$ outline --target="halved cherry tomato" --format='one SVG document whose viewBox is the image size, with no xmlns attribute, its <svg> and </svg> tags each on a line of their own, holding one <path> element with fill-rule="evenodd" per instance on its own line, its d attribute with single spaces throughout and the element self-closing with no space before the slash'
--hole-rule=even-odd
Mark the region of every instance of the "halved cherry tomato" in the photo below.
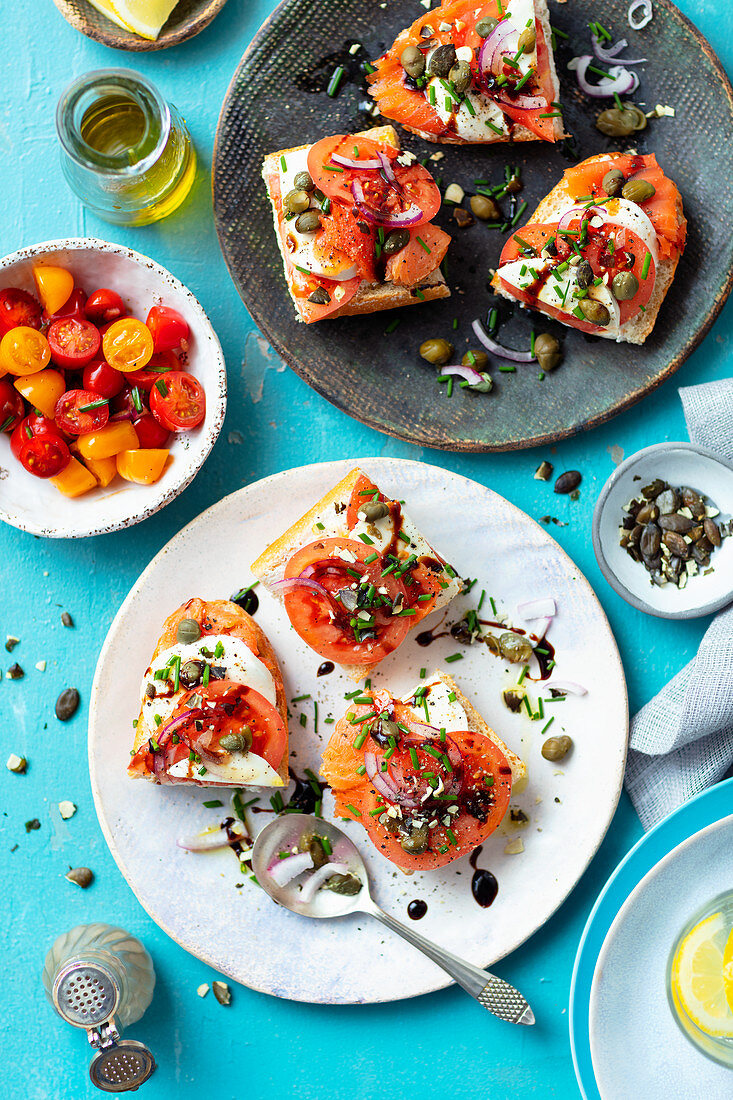
<svg viewBox="0 0 733 1100">
<path fill-rule="evenodd" d="M 98 430 L 78 437 L 78 450 L 83 459 L 102 459 L 116 455 L 125 450 L 133 450 L 138 448 L 138 438 L 133 426 L 129 420 L 110 422 L 104 427 Z"/>
<path fill-rule="evenodd" d="M 17 376 L 33 374 L 45 368 L 49 363 L 51 354 L 48 341 L 44 335 L 36 329 L 26 326 L 18 326 L 5 333 L 0 341 L 0 369 Z"/>
<path fill-rule="evenodd" d="M 0 432 L 8 433 L 13 431 L 24 417 L 25 409 L 24 403 L 20 394 L 11 383 L 4 379 L 0 379 Z"/>
<path fill-rule="evenodd" d="M 74 288 L 74 277 L 66 268 L 54 265 L 37 264 L 33 268 L 33 275 L 42 305 L 48 315 L 57 313 L 69 298 Z"/>
<path fill-rule="evenodd" d="M 101 339 L 98 329 L 90 321 L 72 316 L 53 321 L 48 331 L 48 340 L 54 362 L 61 367 L 68 369 L 80 369 L 92 361 L 99 352 Z"/>
<path fill-rule="evenodd" d="M 70 317 L 84 319 L 84 309 L 86 301 L 86 293 L 80 288 L 75 288 L 72 292 L 66 303 L 55 313 L 50 315 L 44 310 L 42 317 L 43 324 L 51 324 L 57 320 Z"/>
<path fill-rule="evenodd" d="M 70 390 L 63 394 L 57 403 L 55 413 L 55 420 L 58 428 L 72 435 L 78 436 L 98 431 L 106 425 L 109 419 L 109 402 L 94 392 L 83 390 Z"/>
<path fill-rule="evenodd" d="M 317 653 L 326 659 L 346 664 L 375 664 L 399 646 L 409 630 L 411 619 L 391 612 L 398 595 L 407 604 L 407 593 L 404 584 L 391 573 L 384 575 L 385 561 L 371 546 L 355 540 L 339 538 L 325 538 L 307 545 L 297 552 L 286 564 L 285 578 L 300 578 L 316 582 L 329 596 L 307 586 L 296 586 L 284 594 L 285 609 L 296 632 Z M 358 640 L 351 623 L 355 615 L 338 595 L 346 591 L 355 595 L 352 584 L 359 583 L 359 592 L 374 588 L 371 604 L 361 600 L 360 610 L 369 612 L 373 626 L 368 626 L 363 617 Z"/>
<path fill-rule="evenodd" d="M 150 392 L 151 411 L 162 426 L 173 432 L 186 431 L 197 427 L 204 419 L 206 407 L 205 392 L 199 381 L 187 372 L 176 371 L 167 374 L 156 382 Z"/>
<path fill-rule="evenodd" d="M 76 498 L 97 487 L 98 482 L 93 472 L 72 456 L 67 464 L 61 472 L 51 478 L 52 483 L 64 495 L 71 498 Z"/>
<path fill-rule="evenodd" d="M 22 326 L 39 329 L 41 325 L 42 308 L 38 301 L 30 294 L 20 289 L 14 288 L 0 289 L 0 336 L 16 326 Z"/>
<path fill-rule="evenodd" d="M 102 340 L 104 356 L 109 365 L 125 373 L 142 369 L 147 365 L 154 351 L 152 335 L 146 325 L 134 318 L 124 318 L 114 322 L 105 332 Z"/>
<path fill-rule="evenodd" d="M 355 180 L 363 187 L 366 206 L 379 215 L 388 218 L 404 211 L 413 203 L 423 212 L 421 218 L 412 224 L 417 225 L 431 221 L 441 207 L 441 194 L 430 173 L 416 161 L 408 165 L 400 165 L 396 159 L 401 155 L 399 150 L 385 142 L 378 142 L 366 137 L 342 135 L 322 139 L 311 146 L 307 158 L 308 170 L 317 187 L 333 200 L 353 206 L 355 201 L 351 186 Z M 388 155 L 400 192 L 389 184 L 379 170 L 344 168 L 342 172 L 328 170 L 326 166 L 333 166 L 332 157 L 335 152 L 350 160 L 375 160 L 378 152 Z M 359 154 L 358 158 L 353 155 L 355 147 Z"/>
<path fill-rule="evenodd" d="M 56 404 L 67 388 L 67 382 L 62 372 L 48 368 L 31 375 L 17 377 L 14 383 L 14 387 L 28 402 L 44 416 L 52 419 L 55 414 Z"/>
<path fill-rule="evenodd" d="M 146 412 L 132 420 L 141 448 L 160 448 L 164 447 L 169 437 L 169 433 L 150 412 Z"/>
<path fill-rule="evenodd" d="M 188 340 L 190 332 L 189 325 L 180 313 L 173 308 L 162 305 L 155 305 L 150 309 L 146 321 L 146 326 L 150 329 L 153 339 L 155 352 L 158 353 L 172 350 L 181 346 L 183 342 Z"/>
<path fill-rule="evenodd" d="M 143 449 L 137 448 L 122 451 L 117 454 L 116 459 L 117 471 L 123 479 L 136 484 L 148 485 L 156 482 L 163 475 L 170 452 L 166 449 L 153 448 Z"/>
<path fill-rule="evenodd" d="M 125 312 L 125 307 L 123 301 L 118 293 L 106 288 L 101 288 L 92 293 L 86 301 L 85 312 L 87 319 L 98 325 L 111 323 L 121 318 Z"/>
<path fill-rule="evenodd" d="M 136 386 L 142 390 L 149 391 L 156 381 L 170 372 L 183 370 L 180 361 L 173 351 L 167 351 L 153 354 L 146 368 L 142 370 L 127 372 L 126 377 L 129 383 Z"/>
<path fill-rule="evenodd" d="M 102 397 L 111 398 L 119 394 L 125 385 L 126 381 L 126 376 L 108 365 L 103 359 L 95 359 L 84 368 L 83 379 L 83 389 L 92 391 Z"/>
<path fill-rule="evenodd" d="M 52 426 L 41 431 L 34 430 L 34 424 L 46 418 L 26 417 L 15 429 L 11 437 L 11 451 L 28 472 L 42 478 L 50 478 L 59 474 L 68 464 L 71 458 L 68 446 L 58 433 L 53 428 L 53 422 L 47 421 Z"/>
</svg>

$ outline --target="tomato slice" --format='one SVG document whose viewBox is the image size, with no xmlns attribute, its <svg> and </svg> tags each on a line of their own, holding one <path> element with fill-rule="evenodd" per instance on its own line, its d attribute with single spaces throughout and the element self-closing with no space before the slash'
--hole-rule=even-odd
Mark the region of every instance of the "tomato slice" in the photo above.
<svg viewBox="0 0 733 1100">
<path fill-rule="evenodd" d="M 69 463 L 71 456 L 67 444 L 53 428 L 53 422 L 41 417 L 34 418 L 26 417 L 15 429 L 11 437 L 11 451 L 28 472 L 38 477 L 46 479 L 58 475 Z M 36 432 L 33 425 L 40 421 L 43 429 Z"/>
<path fill-rule="evenodd" d="M 205 392 L 200 382 L 190 374 L 182 371 L 175 371 L 166 374 L 157 380 L 150 391 L 150 404 L 152 412 L 161 425 L 169 431 L 176 432 L 191 430 L 201 424 L 205 416 L 206 407 Z"/>
<path fill-rule="evenodd" d="M 117 292 L 106 288 L 97 289 L 87 300 L 85 307 L 85 314 L 88 319 L 98 325 L 109 324 L 121 318 L 125 312 L 125 307 L 123 301 Z"/>
<path fill-rule="evenodd" d="M 99 331 L 92 322 L 74 315 L 57 319 L 50 325 L 47 336 L 53 361 L 59 366 L 68 369 L 81 369 L 93 360 L 100 350 L 101 338 Z"/>
<path fill-rule="evenodd" d="M 24 417 L 25 407 L 23 398 L 10 382 L 4 379 L 0 379 L 0 433 L 8 433 L 13 431 Z"/>
<path fill-rule="evenodd" d="M 39 329 L 42 322 L 42 308 L 37 299 L 27 292 L 17 288 L 7 288 L 0 291 L 0 336 L 17 326 L 22 326 Z"/>
<path fill-rule="evenodd" d="M 286 611 L 296 632 L 315 652 L 327 659 L 346 664 L 371 664 L 380 660 L 399 646 L 409 630 L 411 619 L 406 616 L 392 613 L 393 603 L 401 596 L 403 609 L 407 603 L 405 585 L 390 572 L 384 577 L 385 561 L 372 547 L 351 539 L 327 538 L 304 546 L 287 563 L 284 576 L 288 579 L 299 578 L 319 584 L 328 596 L 306 585 L 296 586 L 284 593 Z"/>
<path fill-rule="evenodd" d="M 84 368 L 83 379 L 83 386 L 85 390 L 92 391 L 100 396 L 108 399 L 114 397 L 120 393 L 125 385 L 126 376 L 110 367 L 103 359 L 95 359 Z"/>
<path fill-rule="evenodd" d="M 162 305 L 155 305 L 150 310 L 146 320 L 146 324 L 152 334 L 155 353 L 172 351 L 188 341 L 190 333 L 189 325 L 181 314 L 173 308 Z"/>
<path fill-rule="evenodd" d="M 58 428 L 72 435 L 81 435 L 100 430 L 106 425 L 109 419 L 109 401 L 93 391 L 81 390 L 69 390 L 58 400 L 55 411 L 55 421 Z"/>
<path fill-rule="evenodd" d="M 318 189 L 334 201 L 354 206 L 352 183 L 358 180 L 364 191 L 365 203 L 378 217 L 386 219 L 403 212 L 413 203 L 423 212 L 421 218 L 413 224 L 418 225 L 431 221 L 441 207 L 441 194 L 430 173 L 416 161 L 408 165 L 399 164 L 397 158 L 402 155 L 399 150 L 385 142 L 377 142 L 369 138 L 346 135 L 323 138 L 309 149 L 307 160 L 308 170 Z M 395 189 L 378 169 L 357 169 L 344 167 L 339 171 L 340 166 L 332 162 L 334 152 L 350 160 L 376 160 L 378 151 L 389 157 L 399 190 Z"/>
</svg>

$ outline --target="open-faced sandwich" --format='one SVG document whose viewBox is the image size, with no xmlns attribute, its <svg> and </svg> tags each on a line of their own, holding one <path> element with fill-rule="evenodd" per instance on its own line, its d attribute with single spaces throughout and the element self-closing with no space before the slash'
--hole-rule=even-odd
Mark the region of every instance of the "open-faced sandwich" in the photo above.
<svg viewBox="0 0 733 1100">
<path fill-rule="evenodd" d="M 343 718 L 337 723 L 323 757 L 321 772 L 335 794 L 335 814 L 360 821 L 375 846 L 402 871 L 431 869 L 445 865 L 470 852 L 498 828 L 508 808 L 512 790 L 521 789 L 526 777 L 526 766 L 495 734 L 449 676 L 438 672 L 403 699 L 394 698 L 386 688 L 353 700 Z"/>
<path fill-rule="evenodd" d="M 321 657 L 341 665 L 356 681 L 368 675 L 377 664 L 402 643 L 409 631 L 436 608 L 442 608 L 462 590 L 463 582 L 408 518 L 399 501 L 388 498 L 366 474 L 356 467 L 261 554 L 251 567 L 253 573 L 272 593 L 282 598 L 291 624 L 302 639 Z"/>
<path fill-rule="evenodd" d="M 288 781 L 288 743 L 287 710 L 281 670 L 270 642 L 251 616 L 234 603 L 193 598 L 172 613 L 165 621 L 163 631 L 142 682 L 140 714 L 137 723 L 129 774 L 159 783 L 192 783 L 200 785 L 283 787 Z"/>
<path fill-rule="evenodd" d="M 501 295 L 549 315 L 573 328 L 607 338 L 641 345 L 651 332 L 685 246 L 686 224 L 679 190 L 660 168 L 654 155 L 610 153 L 597 155 L 565 171 L 562 180 L 541 202 L 528 222 L 507 241 L 491 285 Z"/>
<path fill-rule="evenodd" d="M 329 317 L 368 313 L 422 302 L 451 295 L 440 269 L 451 237 L 431 222 L 441 205 L 441 194 L 430 174 L 410 152 L 401 152 L 397 135 L 390 125 L 354 135 L 338 135 L 266 156 L 263 169 L 288 286 L 299 320 L 310 323 Z"/>
<path fill-rule="evenodd" d="M 556 141 L 564 136 L 546 0 L 444 0 L 440 6 L 426 12 L 398 36 L 390 50 L 376 61 L 367 80 L 381 114 L 426 139 L 440 143 L 467 144 L 537 140 Z"/>
</svg>

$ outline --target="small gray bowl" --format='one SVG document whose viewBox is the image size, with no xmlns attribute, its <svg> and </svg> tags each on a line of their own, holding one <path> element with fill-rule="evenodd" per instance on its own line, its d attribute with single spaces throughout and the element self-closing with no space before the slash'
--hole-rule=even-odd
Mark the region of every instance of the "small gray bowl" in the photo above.
<svg viewBox="0 0 733 1100">
<path fill-rule="evenodd" d="M 641 488 L 658 477 L 675 486 L 690 486 L 708 498 L 720 511 L 720 519 L 727 522 L 733 513 L 733 462 L 707 449 L 688 442 L 665 442 L 644 448 L 628 458 L 615 470 L 602 489 L 594 510 L 592 536 L 595 555 L 605 578 L 620 596 L 637 609 L 658 617 L 673 619 L 690 619 L 713 613 L 733 601 L 733 536 L 724 540 L 711 557 L 712 572 L 706 575 L 702 572 L 690 578 L 682 591 L 670 583 L 662 587 L 654 586 L 644 566 L 633 560 L 619 544 L 619 528 L 624 515 L 623 506 L 640 492 Z"/>
</svg>

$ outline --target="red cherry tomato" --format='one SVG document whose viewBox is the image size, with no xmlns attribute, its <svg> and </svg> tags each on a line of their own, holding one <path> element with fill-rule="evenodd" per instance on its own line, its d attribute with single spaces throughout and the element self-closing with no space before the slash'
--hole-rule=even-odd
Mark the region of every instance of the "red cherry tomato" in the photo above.
<svg viewBox="0 0 733 1100">
<path fill-rule="evenodd" d="M 25 412 L 25 405 L 22 397 L 12 384 L 5 379 L 0 379 L 0 432 L 12 432 L 23 417 Z"/>
<path fill-rule="evenodd" d="M 125 312 L 125 306 L 119 294 L 112 290 L 103 288 L 92 293 L 86 301 L 85 312 L 87 319 L 98 325 L 109 324 L 121 318 Z"/>
<path fill-rule="evenodd" d="M 98 354 L 101 342 L 99 330 L 88 320 L 72 316 L 53 322 L 48 331 L 48 340 L 53 361 L 62 368 L 77 369 L 82 368 L 92 361 Z"/>
<path fill-rule="evenodd" d="M 105 426 L 109 418 L 109 402 L 94 392 L 85 390 L 69 390 L 59 398 L 55 411 L 55 421 L 58 428 L 72 435 L 80 435 L 99 430 Z"/>
<path fill-rule="evenodd" d="M 132 421 L 141 447 L 142 448 L 160 448 L 164 447 L 169 437 L 169 433 L 150 412 L 145 412 Z"/>
<path fill-rule="evenodd" d="M 155 353 L 169 351 L 181 346 L 182 342 L 188 340 L 190 332 L 188 324 L 179 312 L 169 307 L 161 305 L 151 307 L 145 323 L 152 333 Z"/>
<path fill-rule="evenodd" d="M 173 432 L 185 431 L 197 427 L 204 419 L 206 406 L 204 388 L 192 375 L 181 371 L 175 371 L 164 375 L 156 381 L 150 392 L 151 411 L 162 426 Z"/>
<path fill-rule="evenodd" d="M 129 382 L 144 391 L 149 392 L 155 382 L 161 378 L 165 378 L 166 374 L 172 371 L 180 371 L 182 367 L 179 359 L 172 351 L 154 353 L 145 369 L 127 373 L 126 377 Z"/>
<path fill-rule="evenodd" d="M 11 451 L 28 472 L 42 478 L 51 478 L 60 473 L 69 463 L 71 456 L 67 444 L 53 428 L 53 422 L 43 417 L 26 417 L 15 429 L 11 437 Z M 41 421 L 52 427 L 37 432 L 33 425 L 34 421 Z"/>
<path fill-rule="evenodd" d="M 86 293 L 80 288 L 75 288 L 66 302 L 56 313 L 49 315 L 45 309 L 42 315 L 42 320 L 43 324 L 51 324 L 57 320 L 70 317 L 74 317 L 80 319 L 84 319 L 84 311 L 86 300 Z"/>
<path fill-rule="evenodd" d="M 39 329 L 41 325 L 42 309 L 40 304 L 31 294 L 16 288 L 8 288 L 0 291 L 0 337 L 16 326 L 22 326 Z"/>
<path fill-rule="evenodd" d="M 109 398 L 117 396 L 122 390 L 126 383 L 124 375 L 110 366 L 102 359 L 95 359 L 84 368 L 83 377 L 83 389 L 92 391 L 102 397 Z"/>
</svg>

